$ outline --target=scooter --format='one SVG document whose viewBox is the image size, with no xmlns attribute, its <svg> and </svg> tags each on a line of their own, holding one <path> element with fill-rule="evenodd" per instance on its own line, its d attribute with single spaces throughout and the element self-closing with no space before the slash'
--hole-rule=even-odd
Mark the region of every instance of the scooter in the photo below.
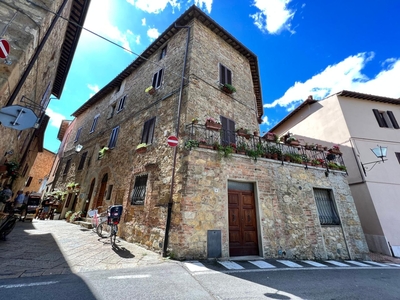
<svg viewBox="0 0 400 300">
<path fill-rule="evenodd" d="M 11 208 L 9 209 L 8 210 L 8 214 L 3 214 L 4 218 L 1 220 L 0 221 L 1 222 L 0 227 L 0 239 L 2 240 L 6 240 L 6 236 L 13 230 L 18 219 L 18 217 L 13 213 L 17 212 L 17 213 L 21 211 L 19 209 L 15 209 Z"/>
</svg>

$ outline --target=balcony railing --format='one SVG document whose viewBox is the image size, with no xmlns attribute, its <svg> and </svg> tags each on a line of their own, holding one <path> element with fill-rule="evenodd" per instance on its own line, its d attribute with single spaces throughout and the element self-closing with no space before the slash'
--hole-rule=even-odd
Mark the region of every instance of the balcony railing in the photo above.
<svg viewBox="0 0 400 300">
<path fill-rule="evenodd" d="M 306 168 L 309 166 L 324 168 L 329 172 L 329 170 L 338 170 L 347 172 L 341 153 L 337 154 L 327 151 L 303 145 L 294 146 L 274 141 L 268 140 L 259 136 L 248 134 L 244 136 L 239 134 L 235 131 L 221 129 L 217 131 L 209 129 L 204 125 L 196 124 L 188 124 L 185 128 L 185 144 L 189 149 L 195 147 L 214 149 L 216 150 L 226 147 L 231 147 L 236 154 L 246 155 L 256 159 L 260 157 L 279 160 L 284 164 L 284 162 L 289 162 L 301 164 Z"/>
</svg>

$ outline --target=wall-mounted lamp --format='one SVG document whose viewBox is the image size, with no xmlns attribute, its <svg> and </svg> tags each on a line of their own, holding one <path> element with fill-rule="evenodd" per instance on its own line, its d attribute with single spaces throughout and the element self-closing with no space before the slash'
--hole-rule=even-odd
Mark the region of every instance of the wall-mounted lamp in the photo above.
<svg viewBox="0 0 400 300">
<path fill-rule="evenodd" d="M 382 147 L 378 145 L 376 147 L 370 150 L 375 154 L 376 157 L 380 159 L 381 160 L 366 163 L 362 163 L 361 161 L 362 168 L 364 172 L 364 175 L 367 176 L 366 173 L 365 167 L 364 166 L 369 164 L 373 164 L 373 165 L 369 170 L 369 171 L 378 163 L 386 161 L 388 159 L 383 159 L 386 157 L 387 153 L 387 147 Z"/>
<path fill-rule="evenodd" d="M 78 153 L 82 150 L 83 146 L 79 144 L 75 146 L 75 152 Z"/>
<path fill-rule="evenodd" d="M 10 150 L 4 153 L 6 154 L 3 156 L 10 155 L 11 155 L 15 152 L 12 150 Z"/>
</svg>

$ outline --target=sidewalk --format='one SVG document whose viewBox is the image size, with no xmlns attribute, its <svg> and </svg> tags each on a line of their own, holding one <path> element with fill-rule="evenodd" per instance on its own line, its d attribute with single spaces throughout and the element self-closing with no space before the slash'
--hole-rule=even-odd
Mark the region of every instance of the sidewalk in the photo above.
<svg viewBox="0 0 400 300">
<path fill-rule="evenodd" d="M 5 241 L 0 241 L 0 278 L 11 278 L 46 275 L 75 273 L 96 270 L 130 268 L 146 265 L 159 264 L 168 262 L 158 254 L 136 245 L 117 238 L 117 249 L 112 249 L 109 239 L 101 239 L 93 231 L 62 220 L 33 220 L 33 222 L 17 222 L 16 226 Z"/>
</svg>

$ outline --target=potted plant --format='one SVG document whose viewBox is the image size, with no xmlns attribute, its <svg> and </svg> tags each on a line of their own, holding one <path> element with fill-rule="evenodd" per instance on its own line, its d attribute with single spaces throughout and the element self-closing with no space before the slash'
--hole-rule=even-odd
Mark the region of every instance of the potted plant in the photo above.
<svg viewBox="0 0 400 300">
<path fill-rule="evenodd" d="M 332 154 L 335 154 L 340 155 L 343 153 L 340 150 L 340 149 L 339 145 L 333 145 L 332 147 L 328 149 L 328 152 Z"/>
<path fill-rule="evenodd" d="M 206 140 L 205 139 L 201 139 L 199 142 L 198 147 L 201 148 L 209 149 L 213 149 L 213 146 L 208 144 Z"/>
<path fill-rule="evenodd" d="M 155 92 L 156 91 L 153 86 L 149 86 L 149 87 L 145 89 L 145 92 L 151 95 L 153 95 Z"/>
<path fill-rule="evenodd" d="M 247 139 L 251 138 L 250 137 L 250 135 L 248 129 L 240 128 L 237 130 L 236 131 L 237 135 L 240 136 L 245 137 Z"/>
<path fill-rule="evenodd" d="M 271 154 L 271 158 L 276 160 L 280 159 L 280 158 L 282 154 L 281 148 L 280 150 L 277 146 L 271 145 L 273 146 L 269 146 L 268 150 Z"/>
<path fill-rule="evenodd" d="M 272 132 L 267 132 L 267 134 L 263 137 L 268 141 L 278 142 L 279 140 L 279 139 L 278 135 Z"/>
<path fill-rule="evenodd" d="M 221 86 L 221 90 L 228 94 L 231 94 L 236 92 L 235 86 L 234 88 L 232 85 L 226 83 L 222 85 Z"/>
<path fill-rule="evenodd" d="M 336 163 L 332 162 L 328 162 L 327 165 L 328 168 L 330 169 L 337 170 L 339 169 L 339 165 Z"/>
<path fill-rule="evenodd" d="M 101 148 L 101 150 L 99 150 L 98 158 L 99 160 L 103 158 L 106 153 L 109 149 L 109 148 L 104 146 L 104 147 Z"/>
<path fill-rule="evenodd" d="M 226 146 L 221 145 L 218 143 L 215 144 L 215 149 L 217 150 L 219 157 L 223 157 L 227 158 L 231 156 L 235 151 L 235 149 L 231 144 L 229 145 L 224 145 Z"/>
<path fill-rule="evenodd" d="M 241 141 L 240 140 L 237 144 L 236 149 L 236 153 L 245 155 L 247 150 L 247 144 L 245 142 Z"/>
<path fill-rule="evenodd" d="M 147 144 L 145 143 L 140 143 L 136 148 L 136 153 L 143 153 L 147 151 Z"/>
<path fill-rule="evenodd" d="M 199 146 L 199 142 L 196 140 L 187 140 L 184 147 L 186 148 L 184 149 L 191 150 L 193 148 L 197 147 Z"/>
<path fill-rule="evenodd" d="M 206 120 L 205 126 L 206 128 L 211 130 L 218 131 L 222 128 L 222 124 L 215 119 L 210 117 L 209 116 Z"/>
<path fill-rule="evenodd" d="M 300 142 L 297 139 L 292 133 L 288 132 L 285 136 L 284 134 L 284 142 L 289 145 L 294 146 L 299 146 Z"/>
<path fill-rule="evenodd" d="M 74 189 L 75 187 L 75 183 L 73 182 L 71 182 L 67 184 L 67 189 L 70 190 Z"/>
<path fill-rule="evenodd" d="M 191 122 L 193 123 L 191 124 L 197 124 L 199 120 L 197 119 L 199 118 L 193 118 Z"/>
</svg>

